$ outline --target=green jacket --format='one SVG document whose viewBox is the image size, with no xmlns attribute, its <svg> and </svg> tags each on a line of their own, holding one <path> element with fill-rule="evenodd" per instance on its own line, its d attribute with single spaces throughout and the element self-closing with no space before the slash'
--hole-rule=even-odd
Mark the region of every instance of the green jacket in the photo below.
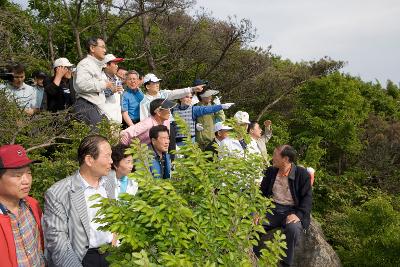
<svg viewBox="0 0 400 267">
<path fill-rule="evenodd" d="M 214 126 L 216 122 L 224 121 L 225 119 L 225 115 L 223 111 L 223 110 L 218 111 L 218 112 L 198 117 L 196 123 L 200 123 L 204 129 L 205 130 L 199 131 L 196 130 L 196 135 L 195 139 L 198 143 L 201 149 L 204 150 L 209 143 L 212 142 L 215 136 L 214 131 Z M 201 102 L 196 105 L 200 106 L 206 106 Z M 210 107 L 211 103 L 207 105 Z"/>
</svg>

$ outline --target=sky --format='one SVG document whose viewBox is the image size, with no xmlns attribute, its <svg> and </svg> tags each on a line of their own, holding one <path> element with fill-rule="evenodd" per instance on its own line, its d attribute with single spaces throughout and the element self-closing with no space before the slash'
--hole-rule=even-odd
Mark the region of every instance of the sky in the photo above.
<svg viewBox="0 0 400 267">
<path fill-rule="evenodd" d="M 249 19 L 257 30 L 257 37 L 253 45 L 264 47 L 272 46 L 271 52 L 293 61 L 314 60 L 327 56 L 335 60 L 341 60 L 347 62 L 344 72 L 360 77 L 366 81 L 375 81 L 376 79 L 384 85 L 388 79 L 400 84 L 400 0 L 262 0 L 197 0 L 193 13 L 202 7 L 214 17 L 224 20 L 231 16 L 236 15 L 238 20 L 244 18 Z M 25 7 L 28 0 L 13 0 Z"/>
<path fill-rule="evenodd" d="M 400 80 L 400 0 L 268 0 L 197 0 L 197 8 L 203 7 L 215 17 L 221 19 L 225 19 L 229 16 L 236 15 L 238 19 L 244 18 L 249 19 L 257 30 L 257 38 L 254 45 L 265 47 L 272 46 L 271 52 L 293 61 L 310 60 L 317 60 L 322 57 L 328 56 L 336 60 L 341 60 L 348 63 L 342 71 L 360 77 L 366 81 L 373 81 L 378 80 L 385 86 L 388 78 L 398 84 Z"/>
</svg>

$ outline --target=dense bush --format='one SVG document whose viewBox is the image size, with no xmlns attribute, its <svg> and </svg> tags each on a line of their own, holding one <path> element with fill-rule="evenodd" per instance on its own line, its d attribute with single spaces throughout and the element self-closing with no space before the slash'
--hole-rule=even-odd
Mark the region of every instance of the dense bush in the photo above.
<svg viewBox="0 0 400 267">
<path fill-rule="evenodd" d="M 110 248 L 112 266 L 251 266 L 257 262 L 251 248 L 256 242 L 259 232 L 264 232 L 263 227 L 254 223 L 254 215 L 263 213 L 271 207 L 271 201 L 261 195 L 255 180 L 262 175 L 262 160 L 260 156 L 249 155 L 245 158 L 225 158 L 220 161 L 216 158 L 212 159 L 212 154 L 203 152 L 187 138 L 186 145 L 179 150 L 171 180 L 154 179 L 149 171 L 150 154 L 145 145 L 134 142 L 129 152 L 136 159 L 135 163 L 136 171 L 129 176 L 139 182 L 139 190 L 136 196 L 124 194 L 119 201 L 103 199 L 100 212 L 101 217 L 98 221 L 106 224 L 105 229 L 116 233 L 121 243 L 118 248 Z M 275 265 L 280 257 L 284 255 L 283 248 L 285 244 L 283 240 L 284 236 L 278 232 L 273 240 L 268 243 L 268 248 L 263 251 L 263 256 L 259 262 L 260 266 Z"/>
</svg>

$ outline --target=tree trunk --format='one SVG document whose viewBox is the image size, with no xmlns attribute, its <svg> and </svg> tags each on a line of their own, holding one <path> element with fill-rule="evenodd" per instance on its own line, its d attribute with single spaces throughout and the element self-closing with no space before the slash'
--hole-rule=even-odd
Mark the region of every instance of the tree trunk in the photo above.
<svg viewBox="0 0 400 267">
<path fill-rule="evenodd" d="M 101 21 L 100 25 L 100 29 L 101 35 L 104 41 L 108 40 L 107 39 L 106 24 L 106 19 L 107 17 L 103 9 L 103 7 L 102 5 L 104 1 L 102 0 L 98 0 L 97 3 L 99 15 L 99 17 Z"/>
<path fill-rule="evenodd" d="M 156 70 L 156 66 L 151 50 L 150 29 L 149 21 L 149 17 L 147 14 L 143 14 L 140 19 L 141 19 L 141 23 L 143 35 L 143 44 L 144 50 L 146 53 L 146 57 L 150 72 L 154 72 Z M 140 1 L 139 7 L 139 11 L 140 13 L 144 13 L 145 9 L 144 5 L 144 1 Z"/>
<path fill-rule="evenodd" d="M 52 26 L 48 25 L 49 26 L 48 29 L 49 29 L 48 34 L 48 40 L 49 50 L 50 58 L 52 63 L 54 62 L 55 58 L 53 43 L 53 30 Z"/>
<path fill-rule="evenodd" d="M 75 36 L 75 37 L 77 52 L 80 60 L 81 59 L 83 58 L 82 47 L 81 49 L 80 38 L 80 34 L 78 29 L 76 28 L 78 27 L 74 27 L 73 31 Z"/>
</svg>

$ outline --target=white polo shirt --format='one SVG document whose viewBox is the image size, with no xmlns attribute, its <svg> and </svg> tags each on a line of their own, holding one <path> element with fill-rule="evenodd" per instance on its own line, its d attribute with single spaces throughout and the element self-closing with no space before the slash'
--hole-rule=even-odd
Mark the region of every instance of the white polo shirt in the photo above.
<svg viewBox="0 0 400 267">
<path fill-rule="evenodd" d="M 100 178 L 99 185 L 97 189 L 88 184 L 85 179 L 84 180 L 80 173 L 79 174 L 83 184 L 88 216 L 90 233 L 89 236 L 89 248 L 97 248 L 104 244 L 111 243 L 113 237 L 111 232 L 106 232 L 97 230 L 98 226 L 99 227 L 104 225 L 93 221 L 96 216 L 97 211 L 101 208 L 98 207 L 94 208 L 92 206 L 97 203 L 98 203 L 99 199 L 93 200 L 89 200 L 90 197 L 95 194 L 100 194 L 102 197 L 107 198 L 107 194 L 104 185 L 106 179 Z"/>
</svg>

